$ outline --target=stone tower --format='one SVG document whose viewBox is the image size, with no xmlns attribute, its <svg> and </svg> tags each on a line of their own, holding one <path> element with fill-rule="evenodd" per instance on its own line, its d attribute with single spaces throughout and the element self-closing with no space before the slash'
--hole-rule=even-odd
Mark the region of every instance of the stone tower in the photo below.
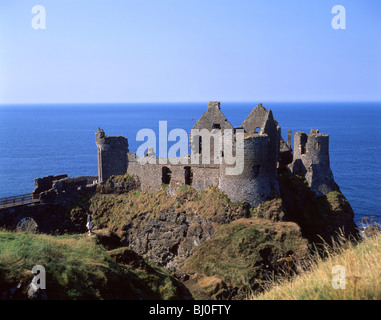
<svg viewBox="0 0 381 320">
<path fill-rule="evenodd" d="M 202 139 L 209 139 L 210 143 L 210 164 L 219 164 L 223 155 L 223 143 L 221 143 L 221 149 L 219 155 L 215 149 L 215 137 L 218 137 L 214 134 L 219 134 L 223 135 L 225 129 L 229 129 L 233 130 L 233 127 L 221 111 L 219 101 L 210 101 L 208 104 L 208 108 L 196 123 L 192 129 L 203 130 L 203 129 L 209 132 L 201 136 L 202 135 L 194 135 L 190 134 L 190 143 L 192 154 L 198 153 L 203 156 L 202 144 L 206 141 L 202 141 Z M 215 158 L 217 162 L 214 161 Z"/>
<path fill-rule="evenodd" d="M 309 135 L 302 132 L 296 132 L 294 136 L 294 142 L 293 161 L 291 166 L 292 172 L 304 175 L 309 185 L 316 196 L 322 196 L 332 191 L 339 190 L 336 184 L 330 167 L 329 154 L 329 135 L 319 133 L 319 130 L 312 129 Z"/>
<path fill-rule="evenodd" d="M 128 150 L 128 140 L 122 136 L 116 137 L 108 137 L 102 129 L 98 128 L 96 135 L 96 143 L 98 151 L 98 182 L 101 183 L 105 182 L 110 176 L 115 175 L 124 175 L 127 171 L 128 160 L 127 156 Z"/>
<path fill-rule="evenodd" d="M 276 176 L 276 169 L 273 163 L 268 161 L 269 153 L 272 153 L 270 141 L 267 134 L 252 133 L 254 134 L 236 133 L 236 135 L 244 135 L 244 145 L 243 150 L 236 149 L 236 152 L 243 152 L 244 156 L 243 172 L 238 175 L 226 175 L 226 163 L 222 162 L 220 168 L 219 189 L 225 192 L 231 201 L 236 202 L 241 201 L 245 201 L 252 207 L 256 207 L 262 202 L 279 193 L 279 188 Z"/>
<path fill-rule="evenodd" d="M 274 172 L 270 176 L 276 175 L 277 165 L 278 160 L 279 156 L 280 142 L 280 128 L 277 122 L 274 118 L 271 110 L 267 110 L 260 102 L 251 112 L 248 116 L 243 122 L 241 126 L 245 131 L 245 132 L 250 134 L 256 132 L 267 135 L 269 142 L 268 150 L 267 155 L 267 160 L 270 164 L 269 167 L 271 167 Z"/>
</svg>

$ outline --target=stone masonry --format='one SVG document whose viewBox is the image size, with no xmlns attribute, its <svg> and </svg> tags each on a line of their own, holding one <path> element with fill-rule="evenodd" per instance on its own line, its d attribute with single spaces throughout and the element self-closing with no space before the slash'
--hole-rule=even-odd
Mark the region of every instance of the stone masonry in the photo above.
<svg viewBox="0 0 381 320">
<path fill-rule="evenodd" d="M 256 207 L 262 202 L 280 195 L 277 176 L 281 169 L 303 175 L 316 196 L 321 196 L 336 189 L 329 162 L 328 135 L 321 134 L 318 130 L 312 130 L 309 135 L 298 131 L 294 137 L 294 150 L 291 149 L 291 131 L 287 131 L 287 143 L 281 138 L 281 129 L 271 111 L 259 104 L 242 123 L 241 127 L 234 128 L 221 112 L 220 102 L 212 101 L 205 112 L 192 128 L 200 130 L 205 129 L 213 133 L 229 129 L 233 131 L 233 137 L 235 152 L 242 152 L 244 156 L 243 173 L 236 175 L 227 175 L 225 169 L 230 166 L 224 162 L 224 152 L 223 147 L 214 158 L 214 144 L 211 137 L 210 150 L 210 164 L 160 164 L 153 151 L 149 149 L 145 156 L 152 157 L 150 163 L 141 164 L 136 154 L 128 152 L 128 139 L 121 137 L 108 137 L 103 130 L 98 128 L 96 135 L 96 142 L 98 150 L 98 182 L 103 183 L 113 175 L 129 174 L 138 176 L 142 188 L 153 192 L 159 190 L 164 185 L 168 185 L 168 192 L 174 191 L 179 187 L 185 185 L 191 185 L 195 190 L 200 191 L 210 186 L 218 187 L 234 202 L 246 202 L 252 207 Z M 201 157 L 205 151 L 203 137 L 190 135 L 191 155 L 198 153 Z M 235 143 L 239 135 L 243 135 L 243 148 L 241 151 Z"/>
</svg>

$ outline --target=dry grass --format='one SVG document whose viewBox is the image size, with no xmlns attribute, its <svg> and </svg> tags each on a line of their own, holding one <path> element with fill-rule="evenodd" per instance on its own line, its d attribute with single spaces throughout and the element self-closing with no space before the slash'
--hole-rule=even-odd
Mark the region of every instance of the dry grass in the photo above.
<svg viewBox="0 0 381 320">
<path fill-rule="evenodd" d="M 335 244 L 334 248 L 325 247 L 326 258 L 316 257 L 312 260 L 309 270 L 297 276 L 290 281 L 283 280 L 276 284 L 270 289 L 264 293 L 257 295 L 252 294 L 248 299 L 257 300 L 377 300 L 381 299 L 381 235 L 378 233 L 370 236 L 360 243 L 353 243 L 342 239 Z M 332 272 L 334 266 L 343 266 L 345 269 L 345 289 L 333 289 L 332 282 L 338 274 Z"/>
</svg>

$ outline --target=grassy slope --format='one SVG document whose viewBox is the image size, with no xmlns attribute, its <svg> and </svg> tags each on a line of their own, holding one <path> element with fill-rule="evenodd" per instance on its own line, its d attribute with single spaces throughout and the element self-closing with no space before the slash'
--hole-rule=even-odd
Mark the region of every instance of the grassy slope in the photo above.
<svg viewBox="0 0 381 320">
<path fill-rule="evenodd" d="M 0 288 L 2 292 L 22 281 L 25 285 L 29 283 L 32 277 L 30 270 L 35 265 L 43 265 L 46 270 L 47 292 L 49 299 L 169 299 L 176 298 L 177 292 L 175 281 L 165 270 L 152 266 L 151 271 L 135 269 L 127 265 L 116 263 L 102 246 L 96 245 L 93 239 L 85 235 L 65 236 L 51 236 L 40 234 L 17 233 L 0 231 Z"/>
<path fill-rule="evenodd" d="M 196 272 L 205 276 L 215 276 L 234 286 L 241 286 L 258 284 L 267 279 L 268 275 L 267 270 L 271 275 L 272 271 L 265 269 L 277 265 L 277 260 L 292 255 L 297 260 L 304 257 L 307 253 L 307 241 L 300 236 L 300 230 L 296 224 L 287 222 L 283 222 L 273 223 L 267 220 L 261 219 L 241 219 L 233 222 L 220 228 L 212 239 L 206 241 L 201 245 L 195 249 L 193 256 L 186 260 L 184 270 L 188 272 Z"/>
<path fill-rule="evenodd" d="M 362 242 L 356 245 L 345 243 L 340 245 L 339 253 L 333 254 L 332 252 L 328 254 L 328 258 L 324 260 L 319 259 L 314 262 L 310 271 L 297 276 L 291 281 L 281 282 L 265 293 L 250 297 L 256 300 L 345 300 L 364 299 L 370 299 L 381 300 L 381 235 L 378 234 L 369 238 Z M 333 277 L 332 268 L 337 265 L 346 267 L 346 285 L 345 289 L 333 289 L 332 284 Z"/>
<path fill-rule="evenodd" d="M 172 210 L 194 214 L 206 219 L 211 219 L 220 225 L 216 237 L 208 241 L 195 250 L 195 254 L 186 263 L 188 273 L 197 272 L 205 276 L 216 276 L 230 284 L 240 286 L 263 280 L 267 275 L 261 273 L 268 264 L 278 266 L 277 260 L 288 257 L 304 258 L 307 248 L 307 242 L 300 237 L 299 229 L 292 223 L 278 222 L 274 223 L 268 220 L 278 220 L 284 217 L 283 202 L 279 199 L 270 201 L 251 211 L 252 217 L 221 226 L 220 224 L 228 223 L 238 217 L 247 216 L 241 203 L 231 203 L 227 197 L 216 188 L 208 188 L 198 194 L 192 188 L 184 186 L 179 189 L 176 197 L 169 197 L 163 189 L 154 193 L 132 189 L 123 194 L 107 194 L 97 193 L 72 210 L 73 215 L 80 213 L 87 207 L 92 211 L 97 228 L 106 228 L 118 232 L 124 224 L 137 221 L 137 217 L 147 214 L 144 220 L 155 219 L 163 212 Z M 66 264 L 68 269 L 72 268 L 77 269 L 76 261 L 80 261 L 78 273 L 84 278 L 80 281 L 81 287 L 75 288 L 73 292 L 68 291 L 71 285 L 66 278 L 71 279 L 69 273 L 52 265 L 53 269 L 57 268 L 57 285 L 62 285 L 65 298 L 78 298 L 82 290 L 92 298 L 109 298 L 107 291 L 96 292 L 90 288 L 84 288 L 82 283 L 98 281 L 93 287 L 110 287 L 110 278 L 125 277 L 119 281 L 131 282 L 133 278 L 137 281 L 128 297 L 137 298 L 139 294 L 148 288 L 148 297 L 170 298 L 175 295 L 172 282 L 166 278 L 163 282 L 154 277 L 158 275 L 149 275 L 146 271 L 136 272 L 117 264 L 108 256 L 106 251 L 95 247 L 87 248 L 88 239 L 81 236 L 64 236 L 57 239 L 53 247 L 60 243 L 58 252 L 62 251 L 61 244 L 67 242 L 69 248 L 78 246 L 77 253 L 66 250 L 61 259 L 62 265 Z M 281 182 L 283 197 L 286 201 L 287 212 L 293 220 L 300 223 L 303 235 L 316 235 L 316 230 L 324 230 L 328 219 L 326 212 L 341 206 L 341 201 L 337 206 L 332 204 L 340 194 L 336 192 L 328 195 L 322 200 L 313 200 L 304 181 L 297 177 L 284 175 Z M 23 262 L 23 268 L 30 270 L 33 265 L 38 264 L 38 249 L 42 239 L 46 242 L 42 245 L 48 247 L 53 240 L 40 235 L 33 245 L 33 255 Z M 4 246 L 0 245 L 0 269 L 5 266 L 18 260 L 9 260 L 7 264 L 2 263 Z M 56 248 L 51 253 L 46 255 L 42 264 L 48 264 L 52 254 L 56 254 Z M 126 292 L 117 292 L 112 295 L 125 297 Z M 16 252 L 22 253 L 22 248 L 16 248 Z M 107 279 L 104 285 L 100 279 Z M 22 269 L 16 273 L 20 277 Z M 83 258 L 89 256 L 88 261 Z M 300 199 L 301 193 L 305 196 Z M 44 248 L 45 252 L 50 249 Z"/>
</svg>

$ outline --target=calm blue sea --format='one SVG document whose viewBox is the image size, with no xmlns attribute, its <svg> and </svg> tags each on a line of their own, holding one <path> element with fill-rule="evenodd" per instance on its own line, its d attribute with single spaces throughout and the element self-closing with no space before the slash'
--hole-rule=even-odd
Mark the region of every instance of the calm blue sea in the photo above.
<svg viewBox="0 0 381 320">
<path fill-rule="evenodd" d="M 189 132 L 196 121 L 206 109 L 207 103 L 169 103 L 163 104 L 43 105 L 24 105 L 0 106 L 0 197 L 29 193 L 34 189 L 34 178 L 65 173 L 71 176 L 86 175 L 97 175 L 97 151 L 95 143 L 95 133 L 98 127 L 103 128 L 107 135 L 123 135 L 129 139 L 130 151 L 134 152 L 141 143 L 135 141 L 136 133 L 143 128 L 149 128 L 158 131 L 158 121 L 163 120 L 168 121 L 168 129 L 181 128 Z M 282 129 L 282 134 L 286 141 L 287 130 L 309 132 L 312 127 L 330 135 L 330 153 L 331 167 L 336 181 L 354 209 L 357 223 L 365 216 L 374 216 L 376 221 L 381 222 L 381 187 L 381 103 L 270 103 L 263 103 L 264 107 L 272 109 L 275 117 Z M 221 103 L 221 110 L 234 126 L 239 126 L 257 103 Z"/>
</svg>

